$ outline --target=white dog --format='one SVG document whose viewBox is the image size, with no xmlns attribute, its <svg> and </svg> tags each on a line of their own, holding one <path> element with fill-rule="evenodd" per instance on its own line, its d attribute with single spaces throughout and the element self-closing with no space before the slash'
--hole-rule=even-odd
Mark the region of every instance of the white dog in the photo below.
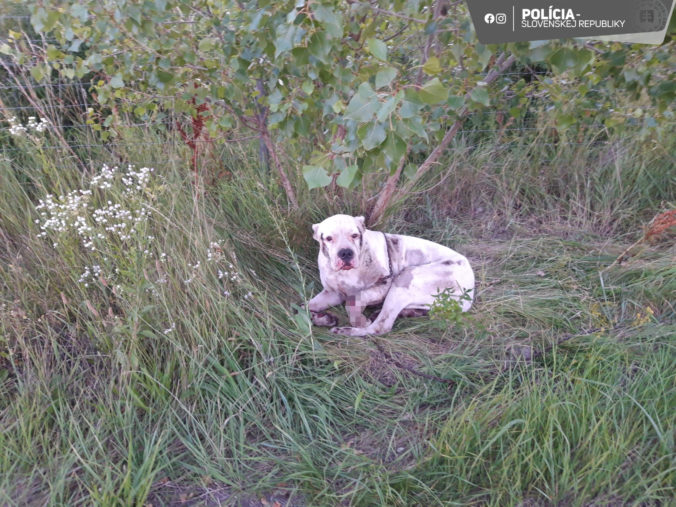
<svg viewBox="0 0 676 507">
<path fill-rule="evenodd" d="M 365 228 L 364 217 L 354 217 L 346 215 L 335 215 L 313 226 L 313 236 L 320 244 L 318 263 L 323 290 L 308 302 L 314 325 L 335 326 L 339 319 L 323 310 L 345 302 L 351 327 L 332 327 L 331 332 L 352 336 L 386 333 L 392 329 L 395 319 L 399 316 L 417 316 L 426 314 L 436 295 L 449 288 L 452 295 L 457 297 L 464 312 L 471 307 L 474 294 L 474 273 L 467 259 L 450 248 L 419 238 L 372 231 Z M 365 307 L 382 303 L 382 310 L 372 323 L 363 313 Z"/>
</svg>

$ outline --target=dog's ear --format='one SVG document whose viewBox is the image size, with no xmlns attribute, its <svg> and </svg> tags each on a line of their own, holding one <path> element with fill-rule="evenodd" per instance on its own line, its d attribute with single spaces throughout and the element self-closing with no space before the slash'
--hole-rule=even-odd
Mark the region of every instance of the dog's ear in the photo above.
<svg viewBox="0 0 676 507">
<path fill-rule="evenodd" d="M 364 216 L 357 216 L 359 217 L 354 217 L 357 224 L 358 230 L 359 228 L 360 233 L 363 233 L 365 229 L 365 220 Z"/>
<path fill-rule="evenodd" d="M 313 235 L 313 239 L 317 241 L 320 241 L 320 238 L 318 230 L 319 226 L 319 224 L 314 224 L 312 225 Z"/>
</svg>

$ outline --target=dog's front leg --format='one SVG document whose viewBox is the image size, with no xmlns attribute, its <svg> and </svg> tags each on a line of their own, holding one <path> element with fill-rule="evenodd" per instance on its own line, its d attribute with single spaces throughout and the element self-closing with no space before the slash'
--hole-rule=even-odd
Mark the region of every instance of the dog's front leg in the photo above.
<svg viewBox="0 0 676 507">
<path fill-rule="evenodd" d="M 344 296 L 335 291 L 324 289 L 308 302 L 308 309 L 311 311 L 319 312 L 331 307 L 341 304 L 344 300 Z"/>
<path fill-rule="evenodd" d="M 338 318 L 334 315 L 328 312 L 323 312 L 328 308 L 341 304 L 345 299 L 340 293 L 324 289 L 308 302 L 308 309 L 311 315 L 311 319 L 314 325 L 326 327 L 335 326 L 338 322 Z"/>
<path fill-rule="evenodd" d="M 361 294 L 357 294 L 356 296 L 348 296 L 346 300 L 346 309 L 351 326 L 360 328 L 368 326 L 371 322 L 367 317 L 363 315 L 363 311 L 367 305 L 361 302 Z"/>
<path fill-rule="evenodd" d="M 373 322 L 367 321 L 369 325 L 363 326 L 355 326 L 351 321 L 352 327 L 334 327 L 330 330 L 332 333 L 350 336 L 363 336 L 375 334 L 382 334 L 391 330 L 395 320 L 403 308 L 405 308 L 410 302 L 409 296 L 406 291 L 398 287 L 393 287 L 387 294 L 381 310 L 377 318 Z"/>
<path fill-rule="evenodd" d="M 384 300 L 391 285 L 391 280 L 388 278 L 384 278 L 374 285 L 352 296 L 348 296 L 346 300 L 346 308 L 351 326 L 354 328 L 365 328 L 371 324 L 371 320 L 362 314 L 367 306 L 378 304 Z M 332 329 L 331 332 L 337 332 Z"/>
</svg>

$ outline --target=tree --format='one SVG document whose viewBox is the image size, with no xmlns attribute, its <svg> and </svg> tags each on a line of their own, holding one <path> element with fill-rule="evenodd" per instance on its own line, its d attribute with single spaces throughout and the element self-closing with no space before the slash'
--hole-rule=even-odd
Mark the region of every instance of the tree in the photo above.
<svg viewBox="0 0 676 507">
<path fill-rule="evenodd" d="M 464 3 L 445 0 L 403 0 L 384 2 L 301 0 L 289 2 L 210 0 L 65 0 L 56 5 L 39 0 L 32 4 L 32 24 L 38 32 L 48 33 L 58 41 L 47 46 L 32 70 L 37 80 L 54 71 L 71 78 L 95 75 L 95 94 L 101 105 L 114 105 L 143 119 L 162 115 L 167 108 L 190 115 L 211 137 L 230 130 L 246 129 L 258 136 L 268 153 L 291 206 L 298 207 L 294 189 L 279 153 L 279 145 L 294 146 L 310 138 L 314 147 L 302 164 L 303 177 L 311 189 L 336 184 L 349 189 L 358 185 L 364 175 L 376 175 L 384 181 L 371 213 L 371 222 L 379 220 L 393 198 L 405 191 L 434 165 L 470 113 L 499 104 L 515 118 L 523 118 L 529 106 L 545 95 L 554 107 L 558 127 L 565 130 L 586 119 L 579 111 L 593 111 L 595 121 L 604 121 L 609 128 L 622 128 L 623 121 L 608 106 L 620 90 L 649 106 L 634 115 L 643 122 L 664 112 L 676 94 L 673 76 L 673 42 L 657 48 L 581 41 L 508 44 L 488 47 L 477 43 Z M 0 49 L 26 64 L 28 49 L 17 35 L 12 46 L 5 44 Z M 423 160 L 416 166 L 410 165 L 411 160 Z"/>
</svg>

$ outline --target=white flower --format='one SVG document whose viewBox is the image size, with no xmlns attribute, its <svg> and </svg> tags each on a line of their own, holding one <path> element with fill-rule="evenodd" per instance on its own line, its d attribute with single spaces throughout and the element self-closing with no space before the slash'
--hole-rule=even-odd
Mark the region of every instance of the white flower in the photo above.
<svg viewBox="0 0 676 507">
<path fill-rule="evenodd" d="M 37 133 L 43 133 L 49 125 L 49 121 L 41 117 L 39 123 L 34 116 L 30 116 L 25 126 L 15 116 L 8 118 L 9 127 L 8 132 L 9 130 L 10 135 L 19 137 L 26 134 L 33 140 L 37 142 L 38 138 L 29 134 L 29 131 L 33 131 Z"/>
</svg>

